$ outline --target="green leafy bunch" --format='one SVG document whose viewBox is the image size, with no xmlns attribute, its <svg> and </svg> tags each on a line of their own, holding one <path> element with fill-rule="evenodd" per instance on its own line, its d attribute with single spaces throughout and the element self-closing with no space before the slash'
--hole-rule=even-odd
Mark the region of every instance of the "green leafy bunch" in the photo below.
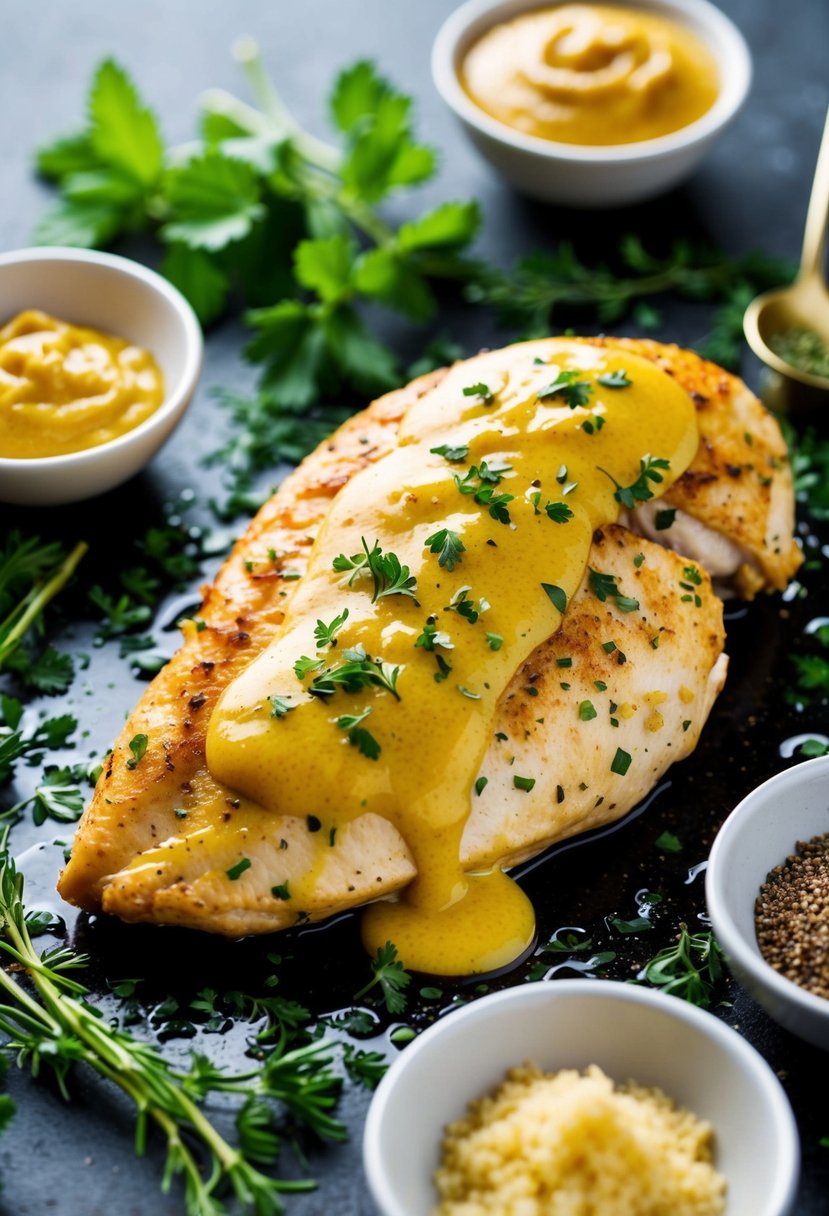
<svg viewBox="0 0 829 1216">
<path fill-rule="evenodd" d="M 303 407 L 344 387 L 369 394 L 385 390 L 400 381 L 395 358 L 366 328 L 356 305 L 376 302 L 419 322 L 432 318 L 437 307 L 429 279 L 457 274 L 458 254 L 473 238 L 480 218 L 475 203 L 447 203 L 395 229 L 381 219 L 375 208 L 398 190 L 420 185 L 435 173 L 435 153 L 414 136 L 411 99 L 395 89 L 364 61 L 339 74 L 330 97 L 330 113 L 340 141 L 329 145 L 301 129 L 275 91 L 252 40 L 243 38 L 236 51 L 260 107 L 256 109 L 217 89 L 203 96 L 198 140 L 181 148 L 166 148 L 156 119 L 124 69 L 110 58 L 98 65 L 89 92 L 87 125 L 81 133 L 57 140 L 39 151 L 38 170 L 58 183 L 62 197 L 43 214 L 35 235 L 43 243 L 106 245 L 124 233 L 151 229 L 166 248 L 161 270 L 185 293 L 203 322 L 211 322 L 225 309 L 233 291 L 251 308 L 246 318 L 255 330 L 247 355 L 264 366 L 263 389 L 286 407 Z"/>
</svg>

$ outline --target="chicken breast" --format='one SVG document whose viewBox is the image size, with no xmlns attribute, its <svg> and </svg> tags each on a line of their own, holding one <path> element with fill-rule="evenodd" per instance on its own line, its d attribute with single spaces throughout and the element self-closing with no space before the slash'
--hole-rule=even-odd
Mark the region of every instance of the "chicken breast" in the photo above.
<svg viewBox="0 0 829 1216">
<path fill-rule="evenodd" d="M 692 354 L 656 343 L 590 339 L 589 343 L 657 361 L 696 402 L 701 442 L 695 459 L 657 506 L 674 514 L 670 526 L 636 508 L 628 522 L 657 536 L 658 545 L 617 524 L 595 533 L 588 566 L 609 575 L 639 607 L 623 611 L 616 597 L 599 597 L 588 575 L 570 600 L 559 631 L 532 652 L 499 700 L 492 738 L 481 768 L 487 784 L 472 799 L 460 852 L 465 868 L 515 864 L 558 840 L 617 818 L 638 803 L 673 761 L 691 752 L 725 676 L 721 606 L 704 566 L 664 547 L 685 517 L 734 548 L 719 570 L 744 595 L 783 586 L 801 559 L 792 537 L 793 497 L 785 447 L 776 424 L 740 381 Z M 306 817 L 272 814 L 213 780 L 205 761 L 206 726 L 222 692 L 278 634 L 333 498 L 354 475 L 394 451 L 400 426 L 415 403 L 434 393 L 445 373 L 439 371 L 379 400 L 348 422 L 292 473 L 255 518 L 206 593 L 198 623 L 185 624 L 183 647 L 149 686 L 121 732 L 79 826 L 71 858 L 59 881 L 64 899 L 90 910 L 102 909 L 126 919 L 185 925 L 231 935 L 266 932 L 393 894 L 411 881 L 416 871 L 410 848 L 390 819 L 368 812 L 337 828 L 336 845 Z M 150 741 L 140 764 L 130 766 L 129 742 L 142 733 Z M 256 860 L 228 882 L 227 873 L 251 858 Z M 514 774 L 533 775 L 519 787 Z"/>
</svg>

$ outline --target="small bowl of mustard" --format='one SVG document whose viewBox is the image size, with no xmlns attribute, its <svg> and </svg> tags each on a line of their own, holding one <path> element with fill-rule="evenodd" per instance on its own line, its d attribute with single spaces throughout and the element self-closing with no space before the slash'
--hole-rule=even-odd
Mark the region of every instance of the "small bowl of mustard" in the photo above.
<svg viewBox="0 0 829 1216">
<path fill-rule="evenodd" d="M 435 86 L 477 149 L 520 193 L 560 205 L 600 208 L 639 202 L 667 191 L 689 176 L 742 107 L 751 84 L 751 56 L 740 30 L 708 0 L 635 0 L 553 4 L 539 0 L 469 0 L 448 17 L 436 36 L 431 57 Z"/>
<path fill-rule="evenodd" d="M 180 292 L 159 274 L 127 258 L 75 248 L 39 247 L 0 254 L 0 501 L 20 505 L 57 505 L 90 498 L 113 488 L 140 471 L 172 434 L 192 398 L 201 369 L 204 342 L 195 314 Z"/>
</svg>

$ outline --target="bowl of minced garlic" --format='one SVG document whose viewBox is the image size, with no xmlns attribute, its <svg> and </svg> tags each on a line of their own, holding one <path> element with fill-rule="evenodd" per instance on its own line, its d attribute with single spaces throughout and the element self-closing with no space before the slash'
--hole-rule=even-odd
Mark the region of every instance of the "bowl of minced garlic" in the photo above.
<svg viewBox="0 0 829 1216">
<path fill-rule="evenodd" d="M 90 498 L 119 485 L 143 468 L 171 435 L 191 401 L 201 370 L 203 339 L 193 310 L 178 290 L 158 274 L 129 259 L 110 254 L 71 248 L 41 247 L 0 254 L 0 501 L 22 505 L 57 505 Z"/>
<path fill-rule="evenodd" d="M 724 1216 L 727 1180 L 713 1167 L 713 1126 L 673 1102 L 660 1089 L 642 1087 L 631 1081 L 618 1085 L 597 1066 L 546 1073 L 531 1064 L 511 1070 L 494 1094 L 472 1101 L 464 1118 L 448 1126 L 443 1142 L 441 1164 L 434 1177 L 440 1199 L 435 1216 L 486 1216 L 511 1212 L 518 1216 L 561 1216 L 593 1212 L 608 1216 L 634 1216 L 664 1213 L 673 1216 Z"/>
<path fill-rule="evenodd" d="M 479 998 L 435 1023 L 401 1052 L 374 1093 L 364 1135 L 364 1163 L 371 1192 L 382 1216 L 705 1216 L 785 1216 L 792 1212 L 799 1176 L 799 1143 L 793 1113 L 779 1081 L 758 1052 L 720 1019 L 677 998 L 633 984 L 579 979 L 531 983 Z"/>
</svg>

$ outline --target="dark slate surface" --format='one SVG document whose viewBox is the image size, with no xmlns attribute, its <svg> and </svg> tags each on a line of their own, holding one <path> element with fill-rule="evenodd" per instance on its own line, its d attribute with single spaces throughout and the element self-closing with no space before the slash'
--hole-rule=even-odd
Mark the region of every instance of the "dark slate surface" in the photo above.
<svg viewBox="0 0 829 1216">
<path fill-rule="evenodd" d="M 139 4 L 44 0 L 38 5 L 4 5 L 0 46 L 1 250 L 24 246 L 49 192 L 30 175 L 32 147 L 74 125 L 92 66 L 112 53 L 131 69 L 174 142 L 191 138 L 196 97 L 209 86 L 243 90 L 229 50 L 237 35 L 257 36 L 281 90 L 304 124 L 323 130 L 327 89 L 338 66 L 369 55 L 416 97 L 421 128 L 442 151 L 442 177 L 422 193 L 418 206 L 450 197 L 479 197 L 487 217 L 480 251 L 497 262 L 558 239 L 576 239 L 584 253 L 612 246 L 618 232 L 702 234 L 735 254 L 755 247 L 794 258 L 798 253 L 808 191 L 827 99 L 829 8 L 823 0 L 728 0 L 722 6 L 744 30 L 755 56 L 755 82 L 748 106 L 690 184 L 651 204 L 617 213 L 582 215 L 525 202 L 499 183 L 463 140 L 432 88 L 428 66 L 429 44 L 450 3 L 432 0 L 406 5 L 379 0 L 305 0 L 301 5 L 213 0 L 146 0 Z M 752 786 L 789 763 L 777 751 L 782 740 L 803 730 L 828 730 L 825 711 L 798 716 L 782 705 L 781 689 L 791 674 L 787 654 L 826 602 L 826 583 L 818 572 L 806 580 L 808 595 L 787 605 L 772 599 L 729 615 L 731 676 L 693 760 L 673 770 L 647 811 L 611 835 L 556 851 L 528 871 L 523 880 L 538 909 L 541 940 L 562 924 L 585 926 L 598 948 L 618 951 L 610 975 L 624 979 L 673 936 L 680 919 L 696 926 L 704 916 L 703 878 L 694 875 L 726 813 Z M 180 1215 L 181 1195 L 158 1193 L 161 1159 L 156 1148 L 141 1162 L 132 1157 L 130 1113 L 117 1098 L 88 1079 L 78 1079 L 75 1103 L 65 1107 L 50 1086 L 11 1076 L 20 1114 L 0 1142 L 1 1212 L 13 1216 Z M 224 424 L 208 393 L 216 383 L 244 389 L 254 378 L 239 358 L 241 328 L 229 320 L 210 332 L 202 386 L 185 424 L 149 471 L 102 501 L 59 513 L 17 510 L 0 512 L 0 530 L 10 525 L 91 540 L 86 584 L 106 575 L 135 535 L 160 517 L 162 505 L 190 486 L 206 499 L 212 475 L 199 467 L 198 456 L 216 446 Z M 95 956 L 94 985 L 125 975 L 146 977 L 143 1014 L 171 991 L 185 1002 L 201 987 L 258 989 L 270 968 L 263 943 L 218 943 L 185 934 L 67 918 L 74 942 Z M 829 1132 L 825 1095 L 829 1058 L 779 1030 L 732 984 L 716 1013 L 737 1027 L 776 1069 L 793 1103 L 801 1133 L 803 1169 L 796 1216 L 829 1212 L 829 1151 L 818 1144 Z M 67 700 L 85 732 L 77 752 L 104 751 L 140 690 L 113 646 L 95 650 L 80 593 L 65 602 L 67 621 L 56 642 L 93 655 Z M 347 918 L 331 928 L 279 944 L 287 956 L 280 990 L 322 1012 L 347 1007 L 365 969 L 353 921 Z M 340 1109 L 352 1132 L 348 1146 L 309 1152 L 320 1190 L 288 1202 L 293 1216 L 375 1216 L 360 1170 L 360 1135 L 368 1099 L 364 1091 L 347 1089 Z M 50 844 L 67 833 L 21 826 L 13 838 L 35 902 L 59 908 L 53 888 L 61 851 Z M 663 893 L 653 932 L 621 941 L 606 926 L 607 915 L 631 916 L 643 887 Z M 661 337 L 693 345 L 706 331 L 704 310 L 669 307 Z M 449 327 L 470 350 L 506 338 L 478 315 L 456 311 Z M 245 1043 L 238 1027 L 223 1036 L 203 1036 L 202 1047 L 224 1058 L 238 1057 Z M 412 1022 L 424 1026 L 450 998 L 469 994 L 447 985 L 443 1002 L 415 1006 Z M 686 843 L 682 854 L 663 857 L 653 843 L 668 828 Z M 400 334 L 401 349 L 415 354 L 423 335 Z M 523 982 L 529 962 L 492 986 Z M 180 609 L 172 596 L 161 613 L 174 622 Z M 746 376 L 756 388 L 758 366 L 747 359 Z M 134 246 L 123 250 L 153 259 L 153 252 Z M 174 1039 L 168 1050 L 185 1052 L 189 1043 Z M 24 772 L 19 788 L 29 789 L 34 776 Z M 158 630 L 168 647 L 175 635 Z"/>
</svg>

